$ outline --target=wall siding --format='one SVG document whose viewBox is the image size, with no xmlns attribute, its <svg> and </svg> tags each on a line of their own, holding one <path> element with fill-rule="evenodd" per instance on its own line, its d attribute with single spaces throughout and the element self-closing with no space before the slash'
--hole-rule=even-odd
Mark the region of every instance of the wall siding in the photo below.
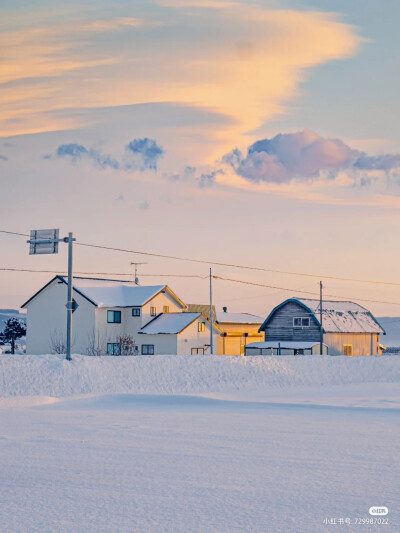
<svg viewBox="0 0 400 533">
<path fill-rule="evenodd" d="M 307 310 L 295 302 L 290 302 L 278 309 L 265 327 L 265 341 L 293 341 L 316 342 L 320 341 L 320 330 L 319 326 L 314 320 Z M 310 318 L 310 327 L 301 328 L 297 327 L 293 327 L 293 317 L 299 317 Z"/>
<path fill-rule="evenodd" d="M 324 340 L 329 346 L 329 353 L 333 355 L 340 355 L 344 353 L 344 344 L 350 344 L 353 348 L 353 356 L 367 355 L 378 355 L 379 351 L 378 347 L 379 343 L 379 334 L 363 333 L 328 333 L 324 335 Z M 372 352 L 371 349 L 371 336 L 372 338 Z"/>
</svg>

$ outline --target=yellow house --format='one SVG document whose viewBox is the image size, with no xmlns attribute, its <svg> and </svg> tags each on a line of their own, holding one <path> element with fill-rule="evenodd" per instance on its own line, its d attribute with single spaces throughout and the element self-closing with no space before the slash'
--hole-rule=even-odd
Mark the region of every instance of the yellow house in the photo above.
<svg viewBox="0 0 400 533">
<path fill-rule="evenodd" d="M 220 331 L 217 343 L 217 354 L 224 355 L 244 355 L 245 351 L 245 346 L 250 343 L 264 341 L 264 334 L 257 332 L 264 320 L 261 317 L 246 313 L 228 313 L 225 306 L 222 312 L 215 311 L 215 307 L 213 305 L 213 315 L 214 321 Z M 209 306 L 198 304 L 188 304 L 188 311 L 193 312 L 201 312 L 209 318 Z"/>
</svg>

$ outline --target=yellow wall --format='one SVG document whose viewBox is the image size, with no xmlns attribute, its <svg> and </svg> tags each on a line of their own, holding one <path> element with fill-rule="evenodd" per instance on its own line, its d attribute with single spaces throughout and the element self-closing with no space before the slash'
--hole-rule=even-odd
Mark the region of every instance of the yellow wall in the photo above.
<svg viewBox="0 0 400 533">
<path fill-rule="evenodd" d="M 264 333 L 258 333 L 258 330 L 261 324 L 249 324 L 217 323 L 222 333 L 218 341 L 218 354 L 227 355 L 244 355 L 244 346 L 253 342 L 259 342 L 264 340 Z M 247 338 L 243 335 L 247 333 Z"/>
</svg>

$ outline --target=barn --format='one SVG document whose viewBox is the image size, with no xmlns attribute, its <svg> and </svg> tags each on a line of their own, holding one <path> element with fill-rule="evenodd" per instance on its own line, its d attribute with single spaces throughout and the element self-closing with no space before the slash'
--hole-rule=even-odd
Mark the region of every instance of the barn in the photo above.
<svg viewBox="0 0 400 533">
<path fill-rule="evenodd" d="M 380 336 L 386 332 L 374 317 L 370 311 L 356 303 L 349 301 L 343 301 L 323 300 L 322 305 L 322 323 L 323 343 L 327 345 L 329 355 L 336 355 L 342 354 L 351 356 L 364 355 L 381 355 Z M 283 302 L 272 310 L 270 314 L 258 330 L 264 333 L 265 342 L 272 342 L 315 343 L 321 340 L 321 325 L 320 321 L 321 311 L 320 300 L 314 299 L 292 298 Z"/>
</svg>

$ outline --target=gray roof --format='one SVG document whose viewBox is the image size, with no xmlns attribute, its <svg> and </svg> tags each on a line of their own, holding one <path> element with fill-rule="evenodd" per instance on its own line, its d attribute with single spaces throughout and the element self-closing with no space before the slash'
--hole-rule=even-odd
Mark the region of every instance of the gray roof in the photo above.
<svg viewBox="0 0 400 533">
<path fill-rule="evenodd" d="M 171 289 L 166 285 L 146 286 L 142 286 L 130 281 L 95 278 L 74 277 L 73 282 L 73 289 L 97 307 L 110 308 L 139 307 L 144 305 L 162 291 L 168 292 L 183 309 L 187 309 L 185 305 Z M 24 307 L 35 298 L 47 287 L 56 281 L 67 284 L 67 276 L 57 275 L 48 283 L 21 306 Z"/>
<path fill-rule="evenodd" d="M 370 311 L 358 304 L 350 301 L 323 300 L 322 305 L 322 325 L 325 333 L 374 333 L 385 334 L 385 331 L 374 317 Z M 261 326 L 259 331 L 266 331 L 269 322 L 278 310 L 290 303 L 294 303 L 304 308 L 319 327 L 320 321 L 320 303 L 319 299 L 296 298 L 290 298 L 275 307 Z"/>
<path fill-rule="evenodd" d="M 192 313 L 187 312 L 183 313 L 164 313 L 157 316 L 140 330 L 140 333 L 145 334 L 177 334 L 181 332 L 193 322 L 201 316 L 201 313 Z"/>
<path fill-rule="evenodd" d="M 373 316 L 370 311 L 358 304 L 350 301 L 343 301 L 323 300 L 322 305 L 322 319 L 324 331 L 328 333 L 385 333 L 384 330 Z M 311 309 L 319 321 L 320 305 L 320 301 L 317 299 L 302 298 L 298 300 Z"/>
</svg>

